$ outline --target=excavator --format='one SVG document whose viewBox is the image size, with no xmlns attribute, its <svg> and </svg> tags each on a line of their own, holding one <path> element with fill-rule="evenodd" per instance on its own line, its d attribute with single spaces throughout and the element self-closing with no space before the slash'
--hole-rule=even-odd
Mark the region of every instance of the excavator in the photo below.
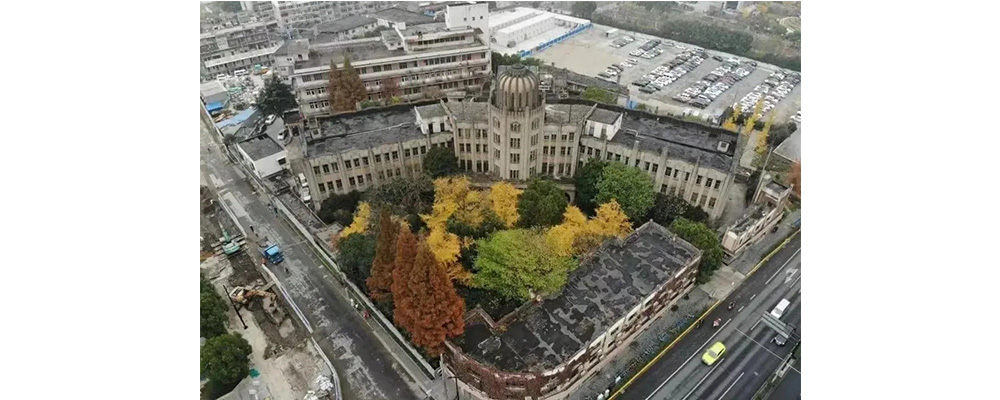
<svg viewBox="0 0 1000 400">
<path fill-rule="evenodd" d="M 274 300 L 276 296 L 274 293 L 268 291 L 274 283 L 272 282 L 260 289 L 255 289 L 243 286 L 233 288 L 230 292 L 230 296 L 235 302 L 246 305 L 251 299 L 257 297 L 266 297 Z"/>
</svg>

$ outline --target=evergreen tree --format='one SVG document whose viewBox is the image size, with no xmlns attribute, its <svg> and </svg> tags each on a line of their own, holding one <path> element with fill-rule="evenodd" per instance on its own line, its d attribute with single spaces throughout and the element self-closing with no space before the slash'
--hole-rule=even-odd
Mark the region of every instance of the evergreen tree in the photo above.
<svg viewBox="0 0 1000 400">
<path fill-rule="evenodd" d="M 342 95 L 340 94 L 343 90 L 341 81 L 342 71 L 338 70 L 335 62 L 331 58 L 330 65 L 330 71 L 328 77 L 327 93 L 331 114 L 340 111 L 337 106 L 337 102 Z"/>
<path fill-rule="evenodd" d="M 367 92 L 361 79 L 357 72 L 350 63 L 350 59 L 345 55 L 344 60 L 344 66 L 340 74 L 339 84 L 335 109 L 339 111 L 352 111 L 356 110 L 357 104 L 362 101 L 367 100 L 368 97 Z"/>
</svg>

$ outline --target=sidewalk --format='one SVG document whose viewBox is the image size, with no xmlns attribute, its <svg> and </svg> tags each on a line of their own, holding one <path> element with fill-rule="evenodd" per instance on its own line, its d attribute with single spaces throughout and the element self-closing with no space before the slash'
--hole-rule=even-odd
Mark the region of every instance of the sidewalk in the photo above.
<svg viewBox="0 0 1000 400">
<path fill-rule="evenodd" d="M 696 287 L 689 293 L 687 299 L 679 299 L 677 311 L 668 311 L 660 318 L 652 322 L 648 329 L 642 332 L 616 357 L 598 372 L 583 382 L 579 389 L 569 395 L 566 400 L 594 400 L 607 389 L 613 393 L 616 377 L 621 377 L 619 384 L 623 383 L 636 373 L 664 347 L 668 344 L 711 305 L 724 298 L 744 280 L 746 276 L 776 244 L 784 241 L 788 234 L 795 231 L 790 226 L 799 216 L 799 211 L 786 215 L 779 225 L 778 233 L 770 233 L 749 248 L 730 264 L 719 269 L 714 275 L 711 281 Z"/>
</svg>

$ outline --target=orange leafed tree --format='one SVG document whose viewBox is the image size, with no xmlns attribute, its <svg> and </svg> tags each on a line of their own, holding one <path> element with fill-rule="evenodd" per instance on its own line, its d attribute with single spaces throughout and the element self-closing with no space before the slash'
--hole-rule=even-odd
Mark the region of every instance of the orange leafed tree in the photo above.
<svg viewBox="0 0 1000 400">
<path fill-rule="evenodd" d="M 376 237 L 376 250 L 369 277 L 366 282 L 371 298 L 377 301 L 389 301 L 390 297 L 396 249 L 396 237 L 399 231 L 399 225 L 392 221 L 392 215 L 386 207 L 379 212 L 378 224 L 379 230 Z"/>
<path fill-rule="evenodd" d="M 408 228 L 402 228 L 398 235 L 396 245 L 396 254 L 392 276 L 391 290 L 395 309 L 393 315 L 395 323 L 400 327 L 413 326 L 414 305 L 413 303 L 415 295 L 409 290 L 409 279 L 413 270 L 413 265 L 417 250 L 417 238 Z"/>
<path fill-rule="evenodd" d="M 794 186 L 793 190 L 795 194 L 801 197 L 801 161 L 796 161 L 791 168 L 790 178 L 790 183 Z"/>
<path fill-rule="evenodd" d="M 426 242 L 418 242 L 416 255 L 402 294 L 409 297 L 401 304 L 397 304 L 395 314 L 404 314 L 396 321 L 409 332 L 413 343 L 424 348 L 432 356 L 440 355 L 443 351 L 443 343 L 447 338 L 461 335 L 464 331 L 463 315 L 465 308 L 464 301 L 457 293 L 450 279 L 438 263 Z"/>
</svg>

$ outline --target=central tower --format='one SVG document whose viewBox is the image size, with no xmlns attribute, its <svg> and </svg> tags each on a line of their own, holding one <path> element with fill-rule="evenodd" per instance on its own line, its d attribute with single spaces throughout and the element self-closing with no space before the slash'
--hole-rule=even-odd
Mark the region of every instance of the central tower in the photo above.
<svg viewBox="0 0 1000 400">
<path fill-rule="evenodd" d="M 533 70 L 523 65 L 518 64 L 506 67 L 502 66 L 491 91 L 489 108 L 490 132 L 490 157 L 494 173 L 502 179 L 517 180 L 525 180 L 538 173 L 539 155 L 541 141 L 539 137 L 543 129 L 545 100 L 539 89 L 539 79 Z"/>
</svg>

